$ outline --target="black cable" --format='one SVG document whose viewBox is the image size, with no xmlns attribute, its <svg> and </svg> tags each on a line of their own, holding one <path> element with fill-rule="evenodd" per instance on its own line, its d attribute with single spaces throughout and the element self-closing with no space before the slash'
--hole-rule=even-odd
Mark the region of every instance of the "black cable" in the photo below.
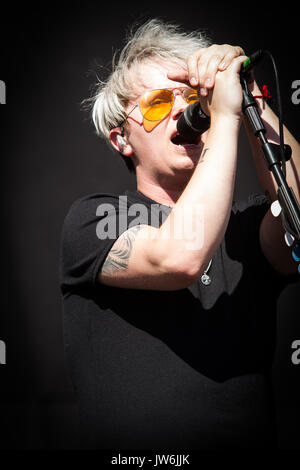
<svg viewBox="0 0 300 470">
<path fill-rule="evenodd" d="M 281 98 L 280 87 L 279 81 L 278 72 L 275 61 L 272 55 L 268 50 L 263 50 L 264 54 L 268 55 L 271 60 L 273 66 L 275 78 L 276 88 L 276 93 L 278 113 L 279 125 L 280 150 L 281 154 L 282 166 L 282 171 L 285 178 L 286 176 L 286 163 L 284 147 L 284 143 L 283 122 L 283 115 Z"/>
</svg>

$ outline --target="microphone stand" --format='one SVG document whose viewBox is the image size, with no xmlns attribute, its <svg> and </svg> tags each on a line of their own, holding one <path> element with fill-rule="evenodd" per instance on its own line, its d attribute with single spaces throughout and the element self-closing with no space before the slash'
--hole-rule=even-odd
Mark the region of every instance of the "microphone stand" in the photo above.
<svg viewBox="0 0 300 470">
<path fill-rule="evenodd" d="M 292 189 L 287 183 L 281 168 L 282 158 L 281 150 L 279 145 L 273 143 L 269 143 L 265 136 L 266 130 L 258 111 L 256 102 L 252 94 L 248 88 L 248 83 L 249 73 L 242 73 L 240 79 L 243 92 L 243 103 L 242 107 L 243 113 L 247 116 L 256 137 L 260 139 L 262 148 L 268 168 L 273 174 L 278 186 L 277 194 L 279 203 L 281 207 L 281 216 L 284 229 L 295 239 L 299 248 L 300 242 L 300 207 Z M 291 147 L 288 145 L 284 145 L 284 160 L 287 161 L 291 158 Z M 297 256 L 293 258 L 297 261 Z"/>
</svg>

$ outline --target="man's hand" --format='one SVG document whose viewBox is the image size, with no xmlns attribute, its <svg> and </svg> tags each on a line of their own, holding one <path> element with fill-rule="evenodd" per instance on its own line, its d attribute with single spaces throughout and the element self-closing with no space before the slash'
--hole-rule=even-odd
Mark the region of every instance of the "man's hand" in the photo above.
<svg viewBox="0 0 300 470">
<path fill-rule="evenodd" d="M 218 71 L 226 70 L 235 58 L 245 54 L 243 50 L 240 46 L 232 46 L 227 44 L 221 45 L 214 44 L 206 48 L 202 48 L 189 55 L 186 62 L 186 68 L 179 69 L 176 73 L 168 73 L 168 78 L 172 80 L 177 80 L 195 88 L 198 87 L 202 96 L 206 96 L 208 94 L 208 90 L 214 87 L 215 81 L 215 77 Z"/>
<path fill-rule="evenodd" d="M 207 98 L 200 97 L 201 106 L 205 113 L 211 116 L 211 126 L 214 119 L 225 118 L 229 116 L 235 116 L 239 121 L 242 114 L 241 104 L 242 106 L 242 90 L 240 82 L 240 69 L 242 64 L 246 58 L 246 56 L 240 56 L 233 59 L 230 65 L 223 72 L 217 71 L 215 78 L 215 83 L 213 89 L 209 90 L 208 93 Z"/>
</svg>

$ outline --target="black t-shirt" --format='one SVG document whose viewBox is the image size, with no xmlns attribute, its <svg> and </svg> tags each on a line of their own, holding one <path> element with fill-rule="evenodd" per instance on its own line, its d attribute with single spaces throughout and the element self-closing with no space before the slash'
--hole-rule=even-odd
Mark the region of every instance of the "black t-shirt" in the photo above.
<svg viewBox="0 0 300 470">
<path fill-rule="evenodd" d="M 78 396 L 85 447 L 104 449 L 215 449 L 272 446 L 275 440 L 274 409 L 271 390 L 270 375 L 276 336 L 276 301 L 281 290 L 291 278 L 278 275 L 270 268 L 261 251 L 259 241 L 259 225 L 269 206 L 264 195 L 250 196 L 247 202 L 234 202 L 225 236 L 214 257 L 208 273 L 211 279 L 211 285 L 204 285 L 200 280 L 187 288 L 174 291 L 162 291 L 116 288 L 103 285 L 97 281 L 98 272 L 113 244 L 120 234 L 129 227 L 140 223 L 159 226 L 172 209 L 157 203 L 137 191 L 126 191 L 122 197 L 105 194 L 94 194 L 81 198 L 73 204 L 65 219 L 63 230 L 60 273 L 63 298 L 65 346 L 74 386 Z"/>
</svg>

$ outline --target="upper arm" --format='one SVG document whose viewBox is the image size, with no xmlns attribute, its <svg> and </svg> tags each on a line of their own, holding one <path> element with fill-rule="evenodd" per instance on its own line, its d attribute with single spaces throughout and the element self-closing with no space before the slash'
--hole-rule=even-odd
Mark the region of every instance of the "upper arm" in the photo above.
<svg viewBox="0 0 300 470">
<path fill-rule="evenodd" d="M 281 218 L 273 216 L 270 210 L 268 210 L 261 223 L 259 237 L 262 251 L 265 257 L 274 270 L 284 275 L 292 274 L 297 272 L 297 265 L 294 261 L 291 254 L 291 248 L 286 245 L 284 238 L 284 229 L 282 225 Z"/>
<path fill-rule="evenodd" d="M 187 276 L 179 271 L 172 271 L 166 268 L 165 264 L 159 262 L 153 251 L 156 246 L 154 242 L 157 237 L 158 229 L 147 225 L 137 225 L 123 232 L 113 245 L 108 254 L 98 274 L 98 281 L 106 285 L 125 288 L 164 290 L 174 290 L 183 288 L 191 283 Z"/>
</svg>

